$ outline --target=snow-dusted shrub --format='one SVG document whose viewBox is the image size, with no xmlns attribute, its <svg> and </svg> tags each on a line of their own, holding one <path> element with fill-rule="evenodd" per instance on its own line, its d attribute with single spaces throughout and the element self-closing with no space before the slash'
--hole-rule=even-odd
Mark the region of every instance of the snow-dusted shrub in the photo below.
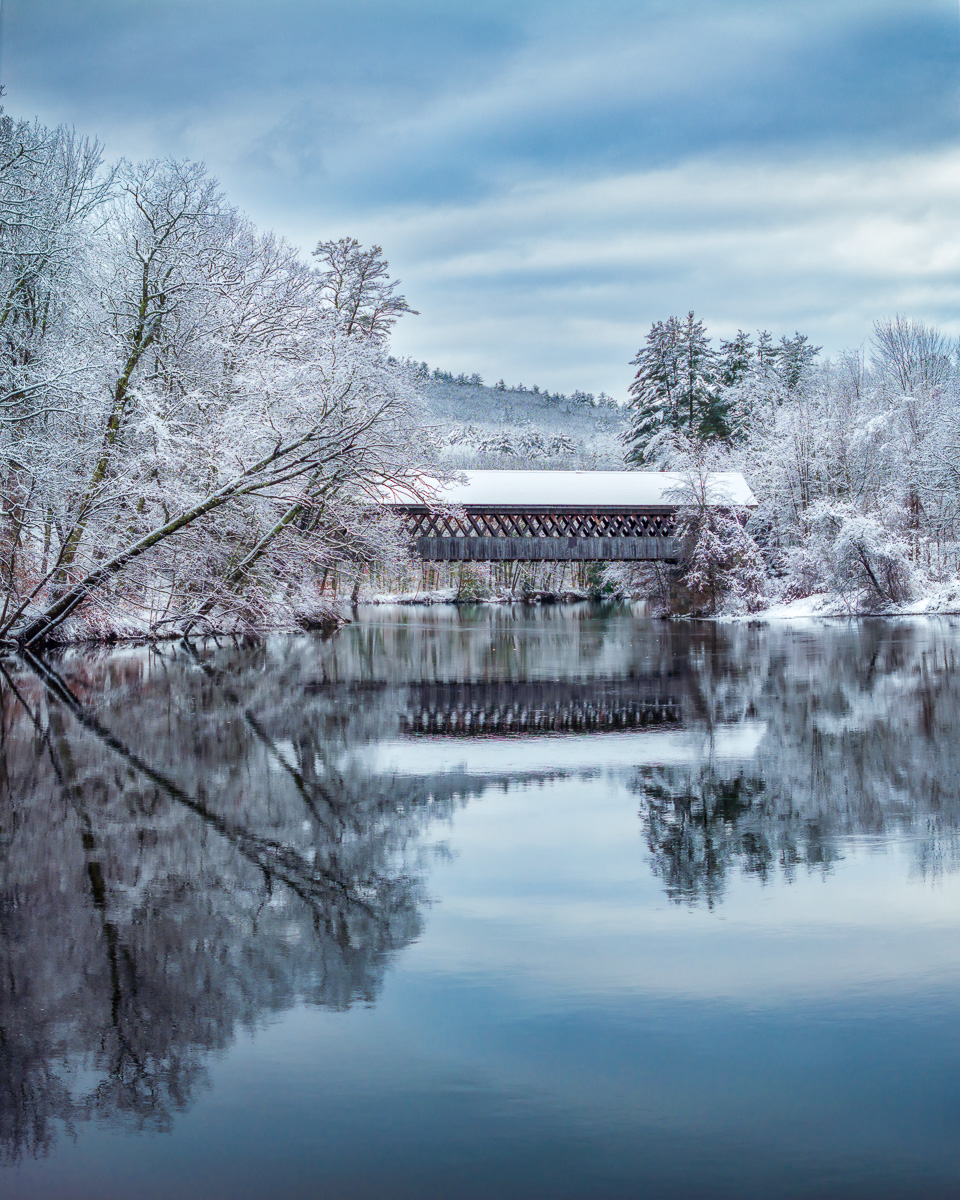
<svg viewBox="0 0 960 1200">
<path fill-rule="evenodd" d="M 914 594 L 914 569 L 910 561 L 908 544 L 900 534 L 885 527 L 877 517 L 856 511 L 848 505 L 822 501 L 813 506 L 808 513 L 811 552 L 819 558 L 826 584 L 853 608 L 890 607 L 907 602 Z"/>
<path fill-rule="evenodd" d="M 808 546 L 800 546 L 787 549 L 781 557 L 780 564 L 781 570 L 780 593 L 782 600 L 789 601 L 809 596 L 828 589 L 828 574 L 823 557 Z"/>
<path fill-rule="evenodd" d="M 457 580 L 456 601 L 467 602 L 485 599 L 492 594 L 489 566 L 485 564 L 461 563 L 459 569 Z"/>
<path fill-rule="evenodd" d="M 671 597 L 671 610 L 699 615 L 715 614 L 720 611 L 757 611 L 767 603 L 767 576 L 761 551 L 745 526 L 747 514 L 730 504 L 716 473 L 725 466 L 722 455 L 704 440 L 684 437 L 677 438 L 683 452 L 683 481 L 667 495 L 679 508 L 676 534 L 681 544 L 681 565 Z"/>
<path fill-rule="evenodd" d="M 679 599 L 681 607 L 695 614 L 714 614 L 720 611 L 758 611 L 767 601 L 767 577 L 760 550 L 733 510 L 702 505 L 685 510 L 680 517 L 680 533 L 684 546 L 685 565 L 680 574 L 682 589 Z"/>
<path fill-rule="evenodd" d="M 671 612 L 671 568 L 662 563 L 644 562 L 616 562 L 603 566 L 604 593 L 618 600 L 643 600 L 648 602 L 654 615 L 665 616 Z"/>
</svg>

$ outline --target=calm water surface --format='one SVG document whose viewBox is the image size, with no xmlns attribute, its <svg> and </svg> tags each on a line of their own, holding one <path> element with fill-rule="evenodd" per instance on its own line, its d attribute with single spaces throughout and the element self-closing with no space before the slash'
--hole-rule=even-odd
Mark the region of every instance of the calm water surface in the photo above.
<svg viewBox="0 0 960 1200">
<path fill-rule="evenodd" d="M 391 1197 L 957 1197 L 960 1175 L 960 624 L 948 621 L 741 628 L 666 624 L 583 606 L 538 610 L 373 610 L 335 637 L 65 655 L 49 668 L 10 663 L 0 681 L 0 1194 L 7 1200 L 42 1197 Z"/>
</svg>

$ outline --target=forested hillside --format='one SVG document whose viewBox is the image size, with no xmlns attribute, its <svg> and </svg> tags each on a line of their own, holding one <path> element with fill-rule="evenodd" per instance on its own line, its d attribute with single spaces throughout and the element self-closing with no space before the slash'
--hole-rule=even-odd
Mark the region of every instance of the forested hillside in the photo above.
<svg viewBox="0 0 960 1200">
<path fill-rule="evenodd" d="M 452 468 L 501 469 L 617 469 L 623 466 L 624 436 L 627 426 L 625 409 L 602 392 L 598 395 L 577 391 L 570 394 L 552 393 L 535 385 L 508 386 L 502 379 L 490 387 L 477 375 L 457 375 L 424 364 L 416 364 L 417 380 L 424 398 L 429 421 L 436 427 L 442 462 Z"/>
</svg>

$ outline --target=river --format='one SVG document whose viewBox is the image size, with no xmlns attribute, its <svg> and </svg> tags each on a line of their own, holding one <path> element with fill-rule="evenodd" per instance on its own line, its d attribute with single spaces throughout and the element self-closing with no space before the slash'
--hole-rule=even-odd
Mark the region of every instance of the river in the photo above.
<svg viewBox="0 0 960 1200">
<path fill-rule="evenodd" d="M 0 681 L 0 1192 L 6 1200 L 58 1198 L 439 1197 L 956 1197 L 960 1188 L 960 623 L 951 619 L 750 625 L 654 622 L 624 608 L 574 606 L 368 609 L 337 635 L 70 652 L 44 663 L 6 662 Z"/>
</svg>

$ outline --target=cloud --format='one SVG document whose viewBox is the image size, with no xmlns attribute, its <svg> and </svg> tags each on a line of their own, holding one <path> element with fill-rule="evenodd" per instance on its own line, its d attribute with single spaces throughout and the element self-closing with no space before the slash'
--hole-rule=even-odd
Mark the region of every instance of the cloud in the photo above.
<svg viewBox="0 0 960 1200">
<path fill-rule="evenodd" d="M 631 373 L 627 365 L 652 320 L 694 308 L 715 334 L 727 336 L 739 328 L 769 327 L 777 333 L 803 329 L 830 352 L 864 341 L 875 318 L 901 311 L 938 322 L 960 335 L 960 235 L 955 214 L 960 187 L 960 150 L 950 149 L 841 165 L 810 159 L 772 165 L 759 159 L 690 161 L 679 166 L 570 183 L 561 178 L 521 185 L 473 203 L 382 211 L 368 219 L 380 232 L 424 317 L 401 328 L 398 344 L 420 357 L 436 357 L 452 368 L 509 375 L 550 386 L 583 386 L 623 395 Z"/>
<path fill-rule="evenodd" d="M 314 82 L 273 117 L 250 110 L 262 145 L 283 147 L 287 162 L 308 161 L 312 142 L 323 142 L 322 174 L 293 169 L 282 176 L 301 200 L 319 184 L 344 209 L 378 207 L 386 195 L 393 203 L 446 201 L 491 193 L 518 181 L 562 174 L 569 178 L 672 164 L 692 157 L 760 151 L 773 159 L 815 152 L 837 158 L 953 143 L 956 126 L 956 22 L 945 23 L 941 6 L 917 5 L 907 20 L 899 8 L 793 4 L 761 8 L 751 4 L 682 5 L 653 19 L 646 4 L 618 22 L 600 5 L 597 20 L 537 25 L 538 5 L 527 5 L 527 34 L 513 33 L 453 74 L 437 71 L 429 84 L 405 92 L 364 79 L 344 92 Z M 271 161 L 269 173 L 249 182 L 256 190 L 276 190 L 278 161 Z M 195 143 L 215 145 L 218 115 L 214 114 Z M 252 165 L 239 145 L 237 161 L 245 172 Z M 421 50 L 428 56 L 435 52 L 428 37 Z M 291 121 L 291 111 L 314 116 Z"/>
<path fill-rule="evenodd" d="M 693 307 L 721 334 L 741 325 L 804 330 L 830 348 L 864 339 L 875 316 L 900 310 L 956 326 L 956 157 L 958 14 L 946 0 L 780 0 L 521 0 L 488 0 L 481 6 L 426 0 L 278 0 L 266 7 L 251 0 L 42 0 L 9 0 L 4 6 L 3 70 L 11 108 L 101 135 L 110 154 L 189 156 L 207 161 L 235 203 L 309 248 L 320 238 L 348 233 L 383 245 L 421 317 L 400 325 L 400 348 L 450 367 L 555 386 L 624 393 L 635 348 L 650 320 Z"/>
<path fill-rule="evenodd" d="M 405 201 L 471 195 L 542 172 L 589 173 L 665 164 L 709 152 L 758 147 L 775 154 L 817 144 L 821 151 L 941 144 L 955 137 L 957 17 L 941 0 L 917 0 L 908 10 L 890 0 L 847 0 L 842 6 L 817 0 L 785 0 L 776 6 L 751 0 L 574 4 L 544 0 L 465 6 L 432 0 L 278 1 L 266 8 L 249 0 L 190 2 L 186 0 L 92 0 L 80 6 L 63 0 L 8 0 L 4 68 L 12 103 L 36 103 L 45 118 L 89 122 L 126 153 L 132 141 L 197 153 L 256 194 L 280 194 L 291 185 L 303 202 L 319 181 L 344 205 L 378 205 L 387 194 Z"/>
</svg>

